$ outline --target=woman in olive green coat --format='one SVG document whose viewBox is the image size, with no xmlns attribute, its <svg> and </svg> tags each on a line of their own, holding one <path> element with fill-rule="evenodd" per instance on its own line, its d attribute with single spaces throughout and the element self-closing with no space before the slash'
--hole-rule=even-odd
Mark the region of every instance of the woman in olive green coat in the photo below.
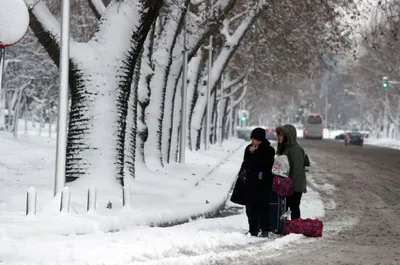
<svg viewBox="0 0 400 265">
<path fill-rule="evenodd" d="M 300 203 L 302 194 L 307 192 L 307 183 L 305 171 L 304 166 L 304 159 L 305 153 L 303 148 L 298 144 L 297 139 L 297 134 L 296 129 L 293 125 L 288 124 L 276 128 L 276 133 L 278 137 L 277 155 L 287 155 L 290 167 L 289 176 L 292 180 L 293 184 L 293 195 L 288 197 L 287 198 L 287 205 L 291 212 L 291 219 L 293 220 L 301 217 L 300 210 Z"/>
</svg>

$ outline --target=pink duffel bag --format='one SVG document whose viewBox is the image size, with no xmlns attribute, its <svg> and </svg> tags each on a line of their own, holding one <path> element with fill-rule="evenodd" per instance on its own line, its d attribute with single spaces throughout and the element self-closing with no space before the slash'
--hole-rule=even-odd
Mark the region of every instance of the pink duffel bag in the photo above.
<svg viewBox="0 0 400 265">
<path fill-rule="evenodd" d="M 290 196 L 293 194 L 292 179 L 288 177 L 284 177 L 275 175 L 273 178 L 273 191 L 277 193 L 279 195 L 285 197 Z"/>
<path fill-rule="evenodd" d="M 298 218 L 300 219 L 290 220 L 285 220 L 284 227 L 284 235 L 290 234 L 292 233 L 297 234 L 301 234 L 308 237 L 322 237 L 323 227 L 323 223 L 321 220 L 317 219 L 304 219 Z"/>
</svg>

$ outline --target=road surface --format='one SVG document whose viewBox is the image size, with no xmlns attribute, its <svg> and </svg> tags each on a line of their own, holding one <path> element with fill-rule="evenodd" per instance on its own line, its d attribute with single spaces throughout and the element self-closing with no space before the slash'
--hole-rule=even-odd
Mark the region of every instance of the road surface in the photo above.
<svg viewBox="0 0 400 265">
<path fill-rule="evenodd" d="M 324 222 L 325 235 L 320 239 L 309 239 L 307 243 L 291 245 L 285 250 L 277 252 L 270 251 L 240 258 L 229 262 L 229 264 L 266 265 L 309 264 L 322 265 L 326 264 L 399 265 L 400 261 L 400 150 L 364 145 L 364 147 L 354 146 L 345 147 L 342 141 L 326 140 L 322 141 L 302 141 L 301 143 L 315 164 L 316 168 L 313 174 L 318 188 L 327 183 L 332 184 L 337 188 L 333 192 L 326 189 L 320 190 L 327 206 Z M 333 198 L 337 207 L 328 207 Z M 274 258 L 270 254 L 275 254 Z"/>
</svg>

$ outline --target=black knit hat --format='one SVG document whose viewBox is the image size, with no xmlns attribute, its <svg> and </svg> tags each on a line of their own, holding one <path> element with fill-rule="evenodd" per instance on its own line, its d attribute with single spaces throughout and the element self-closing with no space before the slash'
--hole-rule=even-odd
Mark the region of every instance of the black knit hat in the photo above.
<svg viewBox="0 0 400 265">
<path fill-rule="evenodd" d="M 260 141 L 264 141 L 266 138 L 266 133 L 265 129 L 258 127 L 260 128 L 256 128 L 252 131 L 251 136 L 250 138 L 253 139 Z"/>
</svg>

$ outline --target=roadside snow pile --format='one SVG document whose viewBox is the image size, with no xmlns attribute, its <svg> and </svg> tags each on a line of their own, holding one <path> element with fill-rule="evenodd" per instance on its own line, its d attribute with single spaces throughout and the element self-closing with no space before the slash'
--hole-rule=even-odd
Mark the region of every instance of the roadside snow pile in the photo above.
<svg viewBox="0 0 400 265">
<path fill-rule="evenodd" d="M 162 171 L 154 172 L 143 169 L 138 169 L 137 178 L 126 182 L 129 184 L 131 201 L 126 206 L 122 207 L 122 189 L 110 189 L 106 181 L 102 187 L 96 187 L 97 193 L 97 207 L 96 212 L 87 212 L 87 189 L 91 185 L 83 180 L 74 182 L 69 185 L 71 193 L 71 205 L 69 213 L 59 213 L 60 205 L 60 197 L 53 198 L 54 168 L 55 150 L 54 139 L 24 136 L 16 142 L 9 134 L 0 134 L 0 173 L 0 234 L 16 238 L 28 236 L 41 236 L 45 234 L 85 234 L 100 231 L 104 232 L 121 230 L 134 225 L 164 225 L 183 222 L 200 215 L 215 214 L 224 203 L 232 186 L 242 159 L 242 148 L 244 141 L 238 140 L 226 141 L 222 147 L 212 146 L 209 152 L 193 152 L 187 151 L 186 165 L 173 164 L 167 165 Z M 32 186 L 37 190 L 37 216 L 25 217 L 26 191 Z"/>
<path fill-rule="evenodd" d="M 387 147 L 395 149 L 400 149 L 400 141 L 393 139 L 375 139 L 371 138 L 365 140 L 365 144 L 373 145 L 378 146 Z"/>
<path fill-rule="evenodd" d="M 0 241 L 0 256 L 4 264 L 11 265 L 23 264 L 38 265 L 47 265 L 66 264 L 71 265 L 94 264 L 105 264 L 110 265 L 125 264 L 145 265 L 156 264 L 162 265 L 215 264 L 222 260 L 238 259 L 255 255 L 274 255 L 279 254 L 278 250 L 297 242 L 309 242 L 309 239 L 299 235 L 291 235 L 280 237 L 272 235 L 266 239 L 244 236 L 248 229 L 247 220 L 244 209 L 240 209 L 240 214 L 223 218 L 207 219 L 200 219 L 177 226 L 165 228 L 152 228 L 141 226 L 124 230 L 118 233 L 103 233 L 99 232 L 83 236 L 69 235 L 71 236 L 50 235 L 42 234 L 39 241 L 36 237 L 28 237 L 21 239 L 15 239 L 3 236 Z M 301 206 L 302 216 L 314 218 L 324 216 L 324 207 L 318 193 L 310 189 L 303 197 Z M 229 203 L 228 207 L 234 207 L 238 205 Z M 60 221 L 66 220 L 60 216 Z"/>
<path fill-rule="evenodd" d="M 334 130 L 324 129 L 324 139 L 333 139 L 338 135 L 345 132 L 342 130 Z M 303 136 L 303 129 L 296 128 L 297 130 L 297 136 L 298 138 L 302 138 Z"/>
</svg>

